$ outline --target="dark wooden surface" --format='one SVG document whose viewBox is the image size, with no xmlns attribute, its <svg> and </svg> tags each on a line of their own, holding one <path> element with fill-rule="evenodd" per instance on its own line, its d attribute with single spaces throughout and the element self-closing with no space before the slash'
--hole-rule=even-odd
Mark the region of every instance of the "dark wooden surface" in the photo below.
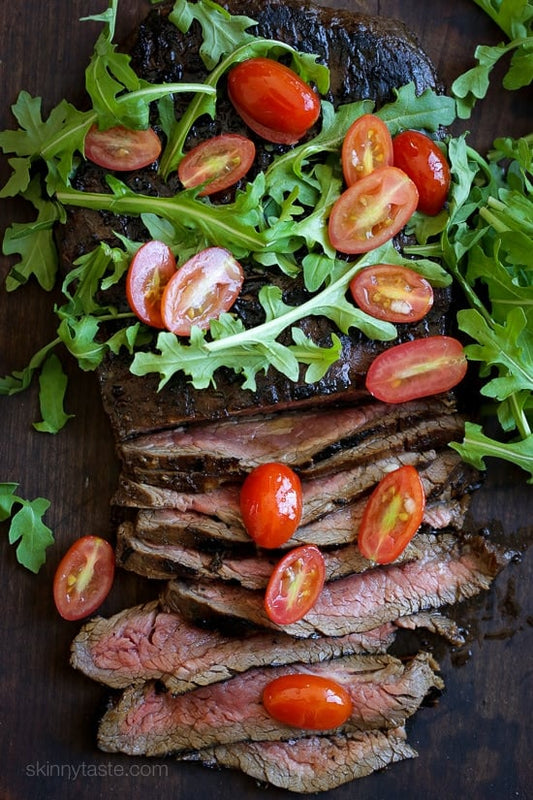
<svg viewBox="0 0 533 800">
<path fill-rule="evenodd" d="M 45 520 L 57 535 L 45 566 L 37 577 L 20 567 L 7 540 L 7 526 L 0 526 L 1 625 L 0 654 L 0 800 L 93 800 L 116 797 L 186 800 L 208 796 L 215 800 L 289 797 L 289 793 L 260 787 L 239 773 L 209 771 L 196 766 L 107 756 L 95 748 L 95 730 L 106 692 L 68 667 L 69 644 L 79 625 L 59 620 L 51 596 L 51 580 L 60 556 L 71 541 L 88 532 L 112 536 L 108 505 L 118 474 L 108 425 L 100 405 L 94 377 L 69 365 L 71 384 L 67 410 L 76 416 L 57 437 L 36 433 L 30 424 L 39 417 L 35 389 L 21 396 L 1 399 L 0 480 L 18 481 L 25 497 L 45 496 L 53 502 Z M 356 796 L 361 800 L 452 798 L 523 800 L 532 796 L 531 737 L 532 643 L 531 588 L 533 561 L 531 549 L 502 573 L 491 592 L 463 611 L 470 630 L 469 646 L 457 654 L 434 642 L 447 688 L 434 707 L 423 708 L 407 728 L 420 757 L 329 793 L 334 800 Z M 1 130 L 14 125 L 8 108 L 21 88 L 42 97 L 46 113 L 62 96 L 77 104 L 82 97 L 83 72 L 100 26 L 77 19 L 104 10 L 106 3 L 83 0 L 0 0 L 2 27 L 0 39 Z M 471 0 L 389 0 L 385 2 L 332 0 L 324 4 L 398 16 L 410 24 L 447 83 L 471 64 L 476 43 L 497 43 L 501 34 Z M 53 336 L 53 299 L 31 285 L 8 297 L 2 285 L 9 262 L 2 257 L 0 301 L 0 374 L 25 366 L 30 356 Z M 491 523 L 509 547 L 520 549 L 532 535 L 532 491 L 518 471 L 491 463 L 485 488 L 477 496 L 472 510 L 479 526 Z M 495 87 L 467 126 L 473 143 L 484 150 L 496 135 L 523 134 L 531 129 L 531 95 L 527 90 L 513 96 Z M 152 588 L 130 576 L 120 575 L 102 611 L 108 614 L 151 596 Z M 126 33 L 150 8 L 146 0 L 122 0 L 119 33 Z M 1 228 L 27 213 L 17 202 L 0 203 Z"/>
</svg>

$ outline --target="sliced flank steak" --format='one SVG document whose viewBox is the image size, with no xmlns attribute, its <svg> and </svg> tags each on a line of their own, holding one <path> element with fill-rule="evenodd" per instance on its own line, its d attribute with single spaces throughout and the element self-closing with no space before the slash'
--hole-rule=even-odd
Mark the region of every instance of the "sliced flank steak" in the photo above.
<svg viewBox="0 0 533 800">
<path fill-rule="evenodd" d="M 281 788 L 304 794 L 328 791 L 357 778 L 364 777 L 393 763 L 409 758 L 417 757 L 417 752 L 407 743 L 405 727 L 390 730 L 351 732 L 340 735 L 311 736 L 288 742 L 241 742 L 218 746 L 179 756 L 182 760 L 199 762 L 210 767 L 224 767 L 240 770 L 258 781 L 266 782 Z"/>
<path fill-rule="evenodd" d="M 370 570 L 326 583 L 316 603 L 302 620 L 282 627 L 286 632 L 298 637 L 342 635 L 350 631 L 365 631 L 404 616 L 462 601 L 488 589 L 493 579 L 508 560 L 508 556 L 492 546 L 482 537 L 472 537 L 460 542 L 437 536 L 435 544 L 424 558 L 398 565 L 380 566 Z M 277 628 L 264 611 L 262 593 L 220 582 L 189 583 L 180 579 L 169 582 L 162 594 L 162 606 L 196 618 L 236 618 L 262 627 Z"/>
<path fill-rule="evenodd" d="M 279 676 L 298 673 L 327 677 L 342 685 L 349 693 L 353 706 L 352 715 L 334 732 L 394 728 L 403 724 L 418 708 L 431 688 L 442 688 L 442 681 L 435 671 L 436 665 L 428 653 L 420 653 L 406 664 L 389 655 L 352 655 L 317 664 L 300 664 L 252 669 L 229 680 L 177 695 L 160 691 L 154 682 L 126 689 L 116 704 L 106 712 L 100 724 L 98 738 L 99 747 L 104 751 L 153 756 L 183 752 L 238 741 L 266 741 L 294 739 L 305 735 L 305 731 L 276 721 L 268 713 L 262 704 L 262 693 L 268 683 Z"/>
<path fill-rule="evenodd" d="M 300 662 L 307 663 L 322 662 L 345 655 L 368 653 L 384 653 L 394 640 L 396 627 L 390 623 L 364 633 L 353 633 L 338 637 L 321 637 L 310 640 L 296 639 L 282 632 L 255 630 L 237 637 L 191 623 L 180 614 L 162 612 L 157 601 L 149 603 L 124 610 L 109 618 L 95 618 L 85 624 L 72 643 L 71 662 L 74 667 L 95 680 L 115 688 L 121 688 L 151 680 L 161 681 L 172 694 L 182 693 L 198 687 L 228 679 L 251 668 Z"/>
</svg>

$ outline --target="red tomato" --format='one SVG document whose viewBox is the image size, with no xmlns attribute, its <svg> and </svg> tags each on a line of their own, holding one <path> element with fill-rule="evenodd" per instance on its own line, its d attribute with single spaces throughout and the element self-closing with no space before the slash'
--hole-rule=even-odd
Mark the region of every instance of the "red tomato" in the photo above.
<svg viewBox="0 0 533 800">
<path fill-rule="evenodd" d="M 270 578 L 266 591 L 264 604 L 267 615 L 275 623 L 281 625 L 291 624 L 304 617 L 314 605 L 323 587 L 325 579 L 325 566 L 324 559 L 319 549 L 313 545 L 303 545 L 288 552 L 277 564 Z"/>
<path fill-rule="evenodd" d="M 161 300 L 164 289 L 169 280 L 176 272 L 176 263 L 173 253 L 167 245 L 157 240 L 152 240 L 141 246 L 131 261 L 126 280 L 126 292 L 129 306 L 142 322 L 157 328 L 164 328 L 161 312 Z"/>
<path fill-rule="evenodd" d="M 229 97 L 236 110 L 246 124 L 257 134 L 268 141 L 284 144 L 294 144 L 309 130 L 319 117 L 320 111 L 320 102 L 316 93 L 293 70 L 272 59 L 257 57 L 241 62 L 230 71 L 228 77 L 228 91 Z"/>
<path fill-rule="evenodd" d="M 285 543 L 294 533 L 300 522 L 302 510 L 302 491 L 300 479 L 289 466 L 275 462 L 269 462 L 254 469 L 249 473 L 243 483 L 240 493 L 240 508 L 244 524 L 248 533 L 258 546 L 268 548 L 275 548 Z"/>
<path fill-rule="evenodd" d="M 113 548 L 108 541 L 96 536 L 85 536 L 76 541 L 68 550 L 60 562 L 55 574 L 53 584 L 53 594 L 56 607 L 60 615 L 66 620 L 76 620 L 87 616 L 95 611 L 108 595 L 114 579 L 115 561 Z"/>
<path fill-rule="evenodd" d="M 418 273 L 404 266 L 387 264 L 378 264 L 363 269 L 355 275 L 350 284 L 350 290 L 355 301 L 360 308 L 374 317 L 395 323 L 418 321 L 424 317 L 433 305 L 433 290 L 430 283 Z"/>
<path fill-rule="evenodd" d="M 329 238 L 334 248 L 340 252 L 351 254 L 365 253 L 377 247 L 396 235 L 407 222 L 415 210 L 418 202 L 418 192 L 415 185 L 405 173 L 396 167 L 389 166 L 377 169 L 362 178 L 342 193 L 333 206 L 329 220 Z"/>
<path fill-rule="evenodd" d="M 263 692 L 263 704 L 267 712 L 276 720 L 295 727 L 314 730 L 331 730 L 344 724 L 352 714 L 353 706 L 350 695 L 344 687 L 331 679 L 317 675 L 301 673 L 296 673 L 279 677 L 268 683 Z"/>
<path fill-rule="evenodd" d="M 349 186 L 375 169 L 393 164 L 393 151 L 392 138 L 386 125 L 378 116 L 371 114 L 366 114 L 355 120 L 350 127 L 344 139 L 341 153 L 343 173 L 346 182 Z"/>
<path fill-rule="evenodd" d="M 164 326 L 176 335 L 189 336 L 193 325 L 205 330 L 211 321 L 230 309 L 241 290 L 244 278 L 244 274 L 240 265 L 229 251 L 220 247 L 210 247 L 196 254 L 180 267 L 166 285 L 162 296 L 161 310 Z"/>
<path fill-rule="evenodd" d="M 195 187 L 207 182 L 206 188 L 199 192 L 199 196 L 206 196 L 228 188 L 238 182 L 250 168 L 255 158 L 255 145 L 249 138 L 236 134 L 224 134 L 204 141 L 188 152 L 179 165 L 178 170 L 179 179 L 186 188 Z"/>
<path fill-rule="evenodd" d="M 358 545 L 361 552 L 365 557 L 379 564 L 389 564 L 401 554 L 420 526 L 425 508 L 425 494 L 423 484 L 417 471 L 412 465 L 405 465 L 385 475 L 378 484 L 370 496 L 365 508 L 358 532 Z"/>
<path fill-rule="evenodd" d="M 467 372 L 467 363 L 462 344 L 452 337 L 438 335 L 411 341 L 393 347 L 383 352 L 374 359 L 367 373 L 366 380 L 366 387 L 373 396 L 386 403 L 399 403 L 448 391 L 459 383 Z"/>
<path fill-rule="evenodd" d="M 429 215 L 436 215 L 443 207 L 449 192 L 451 179 L 449 166 L 445 157 L 436 143 L 427 136 L 417 131 L 409 130 L 397 135 L 393 141 L 394 164 L 406 172 L 416 185 L 419 193 L 418 209 L 422 212 Z"/>
<path fill-rule="evenodd" d="M 105 168 L 117 171 L 127 171 L 139 169 L 149 165 L 159 157 L 162 148 L 160 140 L 154 130 L 150 128 L 143 130 L 131 130 L 121 126 L 112 127 L 106 130 L 99 130 L 97 126 L 93 125 L 86 135 L 84 146 L 85 156 L 96 164 Z"/>
</svg>

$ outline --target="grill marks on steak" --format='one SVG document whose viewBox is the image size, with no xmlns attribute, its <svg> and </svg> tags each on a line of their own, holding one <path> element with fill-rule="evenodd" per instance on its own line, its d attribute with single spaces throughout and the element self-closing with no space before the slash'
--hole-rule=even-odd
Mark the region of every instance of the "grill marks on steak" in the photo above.
<svg viewBox="0 0 533 800">
<path fill-rule="evenodd" d="M 184 693 L 198 687 L 226 680 L 251 668 L 266 667 L 297 662 L 312 663 L 357 653 L 384 653 L 394 640 L 395 627 L 390 623 L 371 631 L 338 637 L 322 637 L 307 641 L 295 639 L 284 632 L 251 631 L 239 637 L 238 647 L 234 635 L 226 635 L 215 629 L 203 628 L 189 621 L 180 614 L 163 612 L 156 601 L 121 611 L 109 619 L 96 618 L 85 624 L 72 643 L 71 664 L 91 678 L 114 688 L 121 688 L 151 680 L 161 681 L 172 694 Z"/>
<path fill-rule="evenodd" d="M 115 706 L 106 712 L 100 724 L 98 738 L 100 748 L 105 751 L 154 756 L 199 749 L 215 745 L 250 740 L 257 741 L 286 740 L 302 737 L 305 732 L 276 721 L 266 712 L 261 699 L 265 686 L 276 677 L 297 672 L 327 677 L 339 683 L 349 692 L 353 705 L 353 715 L 335 732 L 398 727 L 416 711 L 431 688 L 442 688 L 442 682 L 435 671 L 436 665 L 427 653 L 421 653 L 406 665 L 390 655 L 353 655 L 318 664 L 301 664 L 263 669 L 252 669 L 227 681 L 201 688 L 176 696 L 158 690 L 154 682 L 126 689 Z"/>
<path fill-rule="evenodd" d="M 256 779 L 298 793 L 312 793 L 326 791 L 399 761 L 417 756 L 417 752 L 406 741 L 405 727 L 382 731 L 351 732 L 340 735 L 311 736 L 287 743 L 281 742 L 242 742 L 226 745 L 220 745 L 194 753 L 180 756 L 181 760 L 198 761 L 209 767 L 226 767 L 238 769 Z"/>
<path fill-rule="evenodd" d="M 342 635 L 349 631 L 365 631 L 404 616 L 462 601 L 488 589 L 493 579 L 507 562 L 507 557 L 480 537 L 471 537 L 464 544 L 439 535 L 424 557 L 404 564 L 383 566 L 326 583 L 315 605 L 302 620 L 282 627 L 284 631 L 297 637 Z M 195 584 L 176 579 L 167 585 L 162 596 L 162 606 L 194 618 L 225 617 L 235 618 L 266 628 L 277 628 L 264 611 L 261 593 L 219 582 Z"/>
</svg>

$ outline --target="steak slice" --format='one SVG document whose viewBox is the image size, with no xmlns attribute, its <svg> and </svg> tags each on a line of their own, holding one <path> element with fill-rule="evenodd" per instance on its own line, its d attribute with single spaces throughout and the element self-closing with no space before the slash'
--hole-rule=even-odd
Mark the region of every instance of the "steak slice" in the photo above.
<svg viewBox="0 0 533 800">
<path fill-rule="evenodd" d="M 220 745 L 194 753 L 180 756 L 181 760 L 198 761 L 207 766 L 238 769 L 256 779 L 298 793 L 315 793 L 333 789 L 349 781 L 366 776 L 391 764 L 409 758 L 417 757 L 417 753 L 406 741 L 406 730 L 402 727 L 383 731 L 374 730 L 336 735 L 310 736 L 289 742 L 242 742 L 226 745 Z"/>
<path fill-rule="evenodd" d="M 361 574 L 356 574 L 326 583 L 315 605 L 302 620 L 282 627 L 285 632 L 298 637 L 343 635 L 347 632 L 369 630 L 404 616 L 458 602 L 471 597 L 488 588 L 496 575 L 508 560 L 508 556 L 498 550 L 481 537 L 472 537 L 462 543 L 436 537 L 435 545 L 424 558 L 398 565 L 380 566 Z M 180 579 L 168 583 L 162 594 L 162 607 L 201 618 L 234 617 L 262 627 L 277 628 L 264 611 L 262 593 L 219 582 L 190 584 Z"/>
<path fill-rule="evenodd" d="M 199 749 L 215 745 L 248 740 L 258 741 L 287 740 L 303 736 L 305 731 L 276 721 L 266 711 L 262 703 L 262 693 L 268 683 L 279 676 L 297 673 L 323 676 L 335 680 L 349 692 L 353 705 L 352 714 L 344 725 L 336 728 L 334 732 L 398 727 L 417 710 L 427 693 L 433 688 L 442 688 L 442 681 L 435 672 L 437 666 L 429 654 L 421 652 L 407 664 L 389 655 L 353 655 L 318 664 L 298 664 L 287 666 L 252 669 L 231 679 L 179 695 L 158 691 L 156 684 L 148 683 L 140 687 L 129 687 L 122 694 L 117 704 L 106 712 L 99 726 L 98 745 L 105 752 L 124 752 L 129 754 L 155 756 Z"/>
<path fill-rule="evenodd" d="M 341 637 L 322 637 L 310 640 L 299 640 L 282 632 L 253 631 L 245 635 L 240 631 L 238 638 L 195 625 L 176 613 L 167 613 L 161 610 L 156 600 L 149 603 L 124 610 L 107 619 L 101 617 L 92 619 L 84 625 L 73 641 L 71 649 L 71 664 L 89 677 L 114 688 L 121 688 L 151 680 L 161 681 L 172 694 L 182 693 L 198 687 L 228 679 L 251 668 L 294 663 L 314 663 L 356 653 L 384 653 L 394 640 L 395 628 L 391 623 L 373 631 L 349 634 Z"/>
<path fill-rule="evenodd" d="M 363 448 L 369 439 L 378 437 L 382 440 L 391 433 L 398 433 L 421 421 L 456 413 L 455 403 L 449 395 L 392 406 L 377 401 L 361 406 L 329 409 L 327 415 L 321 410 L 291 411 L 259 416 L 234 418 L 206 423 L 192 424 L 129 439 L 118 446 L 118 454 L 123 464 L 135 476 L 139 476 L 138 470 L 195 473 L 217 477 L 220 481 L 236 480 L 260 464 L 271 461 L 281 461 L 305 475 L 310 469 L 317 468 L 339 451 L 356 446 Z"/>
<path fill-rule="evenodd" d="M 248 589 L 264 591 L 280 554 L 265 554 L 237 555 L 221 551 L 203 552 L 195 548 L 172 545 L 158 545 L 144 542 L 135 536 L 133 525 L 127 522 L 119 527 L 116 552 L 117 563 L 124 568 L 148 578 L 162 580 L 178 577 L 202 580 L 220 580 L 228 582 L 235 582 Z M 372 568 L 372 563 L 361 554 L 356 542 L 322 552 L 327 582 L 355 573 L 361 573 Z M 396 560 L 396 564 L 426 557 L 428 552 L 435 544 L 435 535 L 419 533 L 407 546 Z M 442 544 L 447 539 L 451 546 L 455 541 L 454 534 L 440 535 L 438 542 Z"/>
<path fill-rule="evenodd" d="M 216 504 L 210 503 L 205 513 L 168 508 L 139 509 L 134 520 L 135 536 L 141 541 L 158 545 L 172 545 L 197 548 L 211 553 L 223 544 L 244 551 L 256 551 L 239 519 L 239 524 L 230 524 L 209 515 L 219 513 Z M 477 472 L 463 463 L 455 452 L 450 450 L 441 454 L 426 468 L 419 470 L 427 498 L 423 523 L 433 529 L 452 527 L 461 530 L 469 503 L 469 494 L 478 476 Z M 296 543 L 309 543 L 327 547 L 349 543 L 355 539 L 366 501 L 366 496 L 341 506 L 326 517 L 299 527 L 286 546 L 291 546 Z M 219 495 L 226 504 L 237 500 L 229 494 Z"/>
</svg>

